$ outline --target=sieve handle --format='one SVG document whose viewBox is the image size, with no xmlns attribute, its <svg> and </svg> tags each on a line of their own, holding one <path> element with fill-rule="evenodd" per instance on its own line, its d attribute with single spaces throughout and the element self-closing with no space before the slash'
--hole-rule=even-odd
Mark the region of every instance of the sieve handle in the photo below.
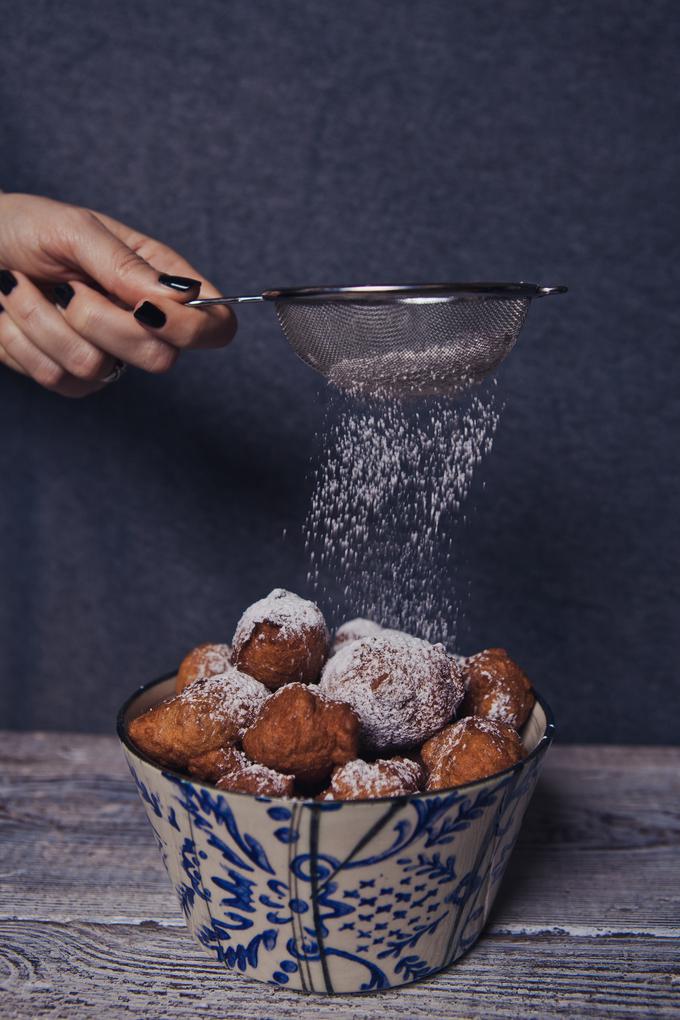
<svg viewBox="0 0 680 1020">
<path fill-rule="evenodd" d="M 228 305 L 240 303 L 263 302 L 264 300 L 263 295 L 246 295 L 242 296 L 235 296 L 212 298 L 197 299 L 187 302 L 185 306 L 194 307 L 204 307 L 218 305 Z"/>
<path fill-rule="evenodd" d="M 562 294 L 568 292 L 568 287 L 561 285 L 552 287 L 546 286 L 539 286 L 537 289 L 536 296 L 548 296 L 556 294 Z"/>
</svg>

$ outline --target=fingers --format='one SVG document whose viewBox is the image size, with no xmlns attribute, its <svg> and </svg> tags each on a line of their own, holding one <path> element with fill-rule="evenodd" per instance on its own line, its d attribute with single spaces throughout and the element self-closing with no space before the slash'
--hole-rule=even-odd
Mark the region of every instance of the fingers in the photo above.
<svg viewBox="0 0 680 1020">
<path fill-rule="evenodd" d="M 26 375 L 27 374 L 25 370 L 8 352 L 1 342 L 0 345 L 0 363 L 16 372 Z M 0 304 L 0 314 L 5 310 Z"/>
<path fill-rule="evenodd" d="M 201 279 L 169 272 L 167 267 L 152 266 L 145 258 L 108 229 L 102 218 L 86 210 L 78 210 L 77 214 L 69 223 L 70 234 L 68 242 L 74 266 L 81 270 L 104 289 L 129 307 L 133 307 L 146 296 L 180 301 L 187 301 L 197 297 L 201 288 Z"/>
<path fill-rule="evenodd" d="M 143 300 L 133 314 L 113 304 L 108 298 L 84 284 L 75 282 L 59 285 L 54 290 L 58 303 L 62 306 L 64 318 L 78 334 L 116 358 L 146 371 L 155 373 L 168 371 L 176 360 L 180 349 L 192 347 L 211 348 L 223 346 L 229 342 L 235 329 L 235 317 L 215 316 L 206 316 L 201 309 L 188 308 L 171 300 Z"/>
<path fill-rule="evenodd" d="M 180 349 L 191 348 L 216 348 L 226 346 L 232 339 L 236 330 L 236 317 L 227 306 L 213 306 L 208 310 L 189 308 L 171 301 L 163 300 L 152 301 L 145 298 L 134 310 L 134 318 L 148 331 Z"/>
<path fill-rule="evenodd" d="M 219 292 L 174 250 L 102 214 L 86 213 L 92 219 L 80 240 L 77 255 L 79 268 L 125 305 L 138 310 L 146 304 L 154 306 L 136 316 L 139 322 L 176 348 L 213 348 L 226 345 L 232 339 L 237 327 L 236 317 L 228 306 L 214 306 L 208 309 L 184 309 L 183 304 L 199 296 L 219 296 Z"/>
<path fill-rule="evenodd" d="M 81 397 L 101 389 L 104 384 L 100 382 L 89 382 L 75 378 L 28 340 L 8 314 L 0 314 L 0 361 L 15 371 L 31 377 L 38 383 L 45 388 L 66 397 Z"/>
<path fill-rule="evenodd" d="M 175 250 L 101 213 L 95 215 L 109 231 L 130 249 L 150 264 L 157 267 L 162 266 L 166 274 L 174 274 L 180 278 L 200 280 L 200 297 L 220 297 L 220 291 Z M 200 312 L 203 320 L 181 316 L 173 317 L 181 335 L 174 337 L 170 331 L 163 336 L 178 347 L 222 347 L 233 338 L 237 328 L 237 320 L 232 308 L 228 306 L 214 306 L 209 308 L 193 309 L 194 313 Z M 183 303 L 197 297 L 198 293 L 184 293 L 179 299 L 177 294 L 159 293 L 156 288 L 157 298 L 152 291 L 145 292 L 135 304 L 136 309 L 146 300 L 165 311 L 164 304 L 170 296 L 177 302 Z M 189 332 L 189 336 L 196 335 L 193 341 L 182 335 L 184 326 Z"/>
<path fill-rule="evenodd" d="M 176 251 L 167 245 L 128 226 L 103 213 L 96 212 L 92 214 L 119 240 L 148 263 L 160 269 L 165 273 L 199 281 L 201 285 L 201 294 L 205 297 L 219 297 L 220 293 L 198 270 Z"/>
<path fill-rule="evenodd" d="M 37 279 L 44 287 L 47 280 L 62 280 L 55 288 L 58 307 L 52 302 L 52 290 L 43 291 L 24 273 L 0 270 L 0 292 L 8 314 L 22 337 L 68 376 L 96 385 L 111 372 L 116 359 L 152 372 L 165 372 L 172 366 L 180 350 L 188 347 L 213 348 L 228 344 L 236 331 L 236 317 L 229 307 L 221 306 L 199 309 L 185 307 L 185 303 L 200 295 L 219 296 L 215 287 L 197 273 L 176 251 L 105 216 L 70 206 L 59 222 L 59 260 L 52 251 Z M 49 376 L 44 359 L 40 364 Z"/>
<path fill-rule="evenodd" d="M 61 313 L 29 279 L 22 274 L 1 270 L 0 275 L 0 289 L 3 293 L 4 319 L 9 318 L 28 341 L 68 375 L 85 382 L 97 384 L 112 371 L 115 362 L 113 358 L 74 330 Z"/>
<path fill-rule="evenodd" d="M 154 336 L 138 322 L 130 312 L 113 304 L 108 298 L 82 283 L 73 282 L 55 287 L 55 296 L 61 308 L 60 314 L 75 332 L 116 359 L 151 373 L 162 373 L 171 369 L 179 355 L 177 349 L 159 336 Z"/>
</svg>

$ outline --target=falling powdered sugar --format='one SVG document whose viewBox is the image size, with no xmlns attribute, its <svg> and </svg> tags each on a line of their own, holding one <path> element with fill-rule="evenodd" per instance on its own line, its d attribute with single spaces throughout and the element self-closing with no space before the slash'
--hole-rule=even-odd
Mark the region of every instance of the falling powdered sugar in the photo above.
<svg viewBox="0 0 680 1020">
<path fill-rule="evenodd" d="M 331 397 L 324 443 L 305 529 L 311 564 L 309 579 L 335 618 L 358 614 L 427 639 L 455 646 L 457 620 L 463 608 L 461 594 L 452 587 L 458 560 L 457 531 L 476 468 L 490 450 L 499 418 L 492 384 L 456 402 L 433 398 L 410 403 L 379 396 L 367 401 L 336 393 Z"/>
</svg>

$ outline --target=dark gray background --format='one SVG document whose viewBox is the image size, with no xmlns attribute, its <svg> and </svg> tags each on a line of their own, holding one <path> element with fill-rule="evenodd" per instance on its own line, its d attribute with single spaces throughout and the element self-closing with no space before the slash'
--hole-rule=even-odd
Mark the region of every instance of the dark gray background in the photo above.
<svg viewBox="0 0 680 1020">
<path fill-rule="evenodd" d="M 402 0 L 238 2 L 1 2 L 0 122 L 0 187 L 49 195 L 106 211 L 176 246 L 228 292 L 307 283 L 499 278 L 570 284 L 570 295 L 538 304 L 499 381 L 507 408 L 466 538 L 471 599 L 465 649 L 505 643 L 555 705 L 563 739 L 668 743 L 676 738 L 679 693 L 677 387 L 678 7 L 670 1 L 470 3 Z M 304 591 L 307 567 L 300 532 L 309 494 L 308 469 L 327 397 L 312 372 L 289 353 L 267 308 L 244 308 L 238 338 L 226 352 L 187 355 L 167 378 L 130 373 L 123 382 L 88 400 L 69 403 L 0 368 L 0 723 L 9 726 L 111 730 L 116 705 L 135 685 L 171 667 L 191 644 L 228 637 L 242 607 L 277 584 Z"/>
</svg>

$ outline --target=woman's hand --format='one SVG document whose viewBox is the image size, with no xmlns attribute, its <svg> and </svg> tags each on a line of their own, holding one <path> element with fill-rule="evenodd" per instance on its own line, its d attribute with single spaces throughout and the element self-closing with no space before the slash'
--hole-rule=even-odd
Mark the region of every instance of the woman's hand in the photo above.
<svg viewBox="0 0 680 1020">
<path fill-rule="evenodd" d="M 17 194 L 0 194 L 0 363 L 31 377 L 43 386 L 66 396 L 79 397 L 100 389 L 121 362 L 155 373 L 170 370 L 182 349 L 219 347 L 228 344 L 236 330 L 236 317 L 228 306 L 212 306 L 205 310 L 184 307 L 184 303 L 197 297 L 217 297 L 220 293 L 175 251 L 103 214 L 40 197 Z"/>
</svg>

